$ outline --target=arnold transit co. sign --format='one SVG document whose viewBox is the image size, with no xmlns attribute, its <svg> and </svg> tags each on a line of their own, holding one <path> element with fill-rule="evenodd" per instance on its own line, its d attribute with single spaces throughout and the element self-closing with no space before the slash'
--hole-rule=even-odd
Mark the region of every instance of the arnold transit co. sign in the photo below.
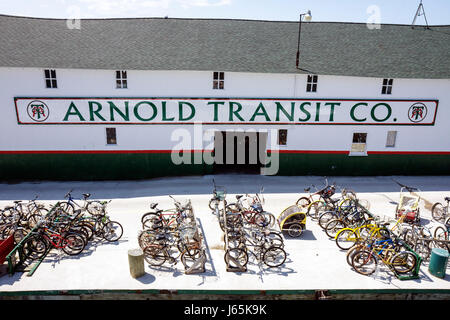
<svg viewBox="0 0 450 320">
<path fill-rule="evenodd" d="M 206 124 L 282 124 L 377 125 L 434 125 L 439 100 L 372 100 L 340 99 L 254 99 L 176 98 L 38 98 L 18 97 L 14 99 L 19 124 L 192 124 L 198 122 Z"/>
</svg>

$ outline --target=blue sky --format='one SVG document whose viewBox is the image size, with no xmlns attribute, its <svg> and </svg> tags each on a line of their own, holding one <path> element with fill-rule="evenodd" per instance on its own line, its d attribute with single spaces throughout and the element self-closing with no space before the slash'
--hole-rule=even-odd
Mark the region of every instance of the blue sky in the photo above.
<svg viewBox="0 0 450 320">
<path fill-rule="evenodd" d="M 421 0 L 260 0 L 32 0 L 0 0 L 0 13 L 4 14 L 53 18 L 97 18 L 120 17 L 162 17 L 167 16 L 175 18 L 220 18 L 270 20 L 297 21 L 300 13 L 311 9 L 313 21 L 328 21 L 367 22 L 377 14 L 380 23 L 412 24 L 411 23 Z M 450 0 L 423 0 L 426 16 L 430 25 L 450 24 Z M 416 24 L 424 24 L 424 17 L 419 17 Z"/>
</svg>

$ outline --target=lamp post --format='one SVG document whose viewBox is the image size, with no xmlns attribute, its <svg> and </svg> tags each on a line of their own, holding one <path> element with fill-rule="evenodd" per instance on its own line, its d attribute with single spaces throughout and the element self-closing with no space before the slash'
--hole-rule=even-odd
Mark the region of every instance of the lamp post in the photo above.
<svg viewBox="0 0 450 320">
<path fill-rule="evenodd" d="M 311 21 L 312 18 L 311 11 L 309 10 L 305 13 L 300 14 L 299 26 L 298 37 L 298 45 L 296 57 L 296 66 L 297 70 L 299 66 L 300 50 L 300 44 L 301 26 L 303 16 L 305 19 L 305 21 Z"/>
</svg>

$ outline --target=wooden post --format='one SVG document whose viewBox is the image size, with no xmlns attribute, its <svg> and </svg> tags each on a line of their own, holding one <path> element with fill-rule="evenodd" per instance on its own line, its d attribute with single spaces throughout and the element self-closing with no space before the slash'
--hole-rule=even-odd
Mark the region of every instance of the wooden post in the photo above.
<svg viewBox="0 0 450 320">
<path fill-rule="evenodd" d="M 143 249 L 131 249 L 129 250 L 128 251 L 128 259 L 129 263 L 130 273 L 133 278 L 138 278 L 144 275 L 145 274 L 144 259 L 144 254 L 142 250 Z"/>
</svg>

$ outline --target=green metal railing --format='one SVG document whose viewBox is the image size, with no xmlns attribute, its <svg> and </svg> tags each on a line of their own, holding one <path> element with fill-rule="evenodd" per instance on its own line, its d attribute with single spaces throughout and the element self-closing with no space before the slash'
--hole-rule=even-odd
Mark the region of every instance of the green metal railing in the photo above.
<svg viewBox="0 0 450 320">
<path fill-rule="evenodd" d="M 14 248 L 6 257 L 8 264 L 8 272 L 11 277 L 14 274 L 18 266 L 22 266 L 29 256 L 25 253 L 23 249 L 23 245 L 35 231 L 39 225 L 36 225 Z M 50 250 L 50 247 L 45 253 L 38 261 L 38 262 L 32 269 L 27 276 L 31 276 L 43 260 Z M 59 206 L 60 202 L 57 202 L 46 215 L 45 218 L 52 213 Z M 17 252 L 20 260 L 16 263 L 15 258 Z"/>
</svg>

